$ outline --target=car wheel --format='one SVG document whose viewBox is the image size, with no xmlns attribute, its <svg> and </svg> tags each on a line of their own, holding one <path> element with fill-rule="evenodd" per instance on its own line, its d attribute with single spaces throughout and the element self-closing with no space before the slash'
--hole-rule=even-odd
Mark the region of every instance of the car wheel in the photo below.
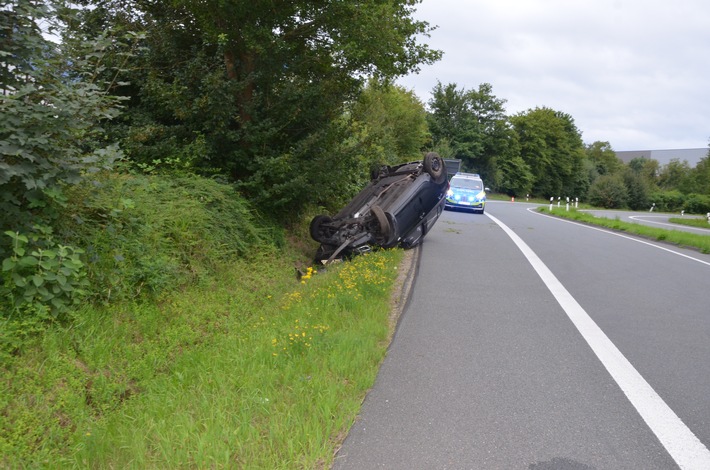
<svg viewBox="0 0 710 470">
<path fill-rule="evenodd" d="M 372 206 L 370 210 L 376 221 L 377 225 L 377 233 L 375 237 L 378 244 L 383 244 L 387 243 L 390 237 L 391 231 L 391 226 L 387 217 L 387 216 L 382 208 L 378 206 Z"/>
<path fill-rule="evenodd" d="M 309 227 L 310 234 L 313 239 L 319 242 L 323 243 L 327 237 L 322 230 L 324 224 L 332 223 L 332 218 L 326 215 L 316 215 L 312 220 Z"/>
<path fill-rule="evenodd" d="M 424 170 L 430 175 L 432 180 L 436 183 L 439 184 L 445 181 L 446 177 L 446 168 L 445 164 L 443 160 L 436 152 L 430 152 L 425 155 L 423 166 L 424 164 Z"/>
</svg>

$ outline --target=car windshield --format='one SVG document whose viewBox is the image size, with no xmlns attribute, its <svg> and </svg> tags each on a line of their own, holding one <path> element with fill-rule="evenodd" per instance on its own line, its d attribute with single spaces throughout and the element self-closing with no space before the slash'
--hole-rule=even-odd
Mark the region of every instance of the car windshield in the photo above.
<svg viewBox="0 0 710 470">
<path fill-rule="evenodd" d="M 452 178 L 451 185 L 453 187 L 455 187 L 476 190 L 482 190 L 483 187 L 482 182 L 483 181 L 470 179 L 462 178 Z"/>
</svg>

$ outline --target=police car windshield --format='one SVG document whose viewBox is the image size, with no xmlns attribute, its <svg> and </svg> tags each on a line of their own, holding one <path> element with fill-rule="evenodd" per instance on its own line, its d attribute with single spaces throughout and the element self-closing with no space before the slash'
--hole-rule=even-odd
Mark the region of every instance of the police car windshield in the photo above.
<svg viewBox="0 0 710 470">
<path fill-rule="evenodd" d="M 451 182 L 451 186 L 456 187 L 477 190 L 482 190 L 482 182 L 479 180 L 470 179 L 462 178 L 458 178 L 454 177 Z"/>
</svg>

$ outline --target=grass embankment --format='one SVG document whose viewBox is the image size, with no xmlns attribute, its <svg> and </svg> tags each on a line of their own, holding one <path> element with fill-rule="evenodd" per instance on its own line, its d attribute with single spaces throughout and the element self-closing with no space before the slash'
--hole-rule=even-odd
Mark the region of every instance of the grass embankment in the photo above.
<svg viewBox="0 0 710 470">
<path fill-rule="evenodd" d="M 391 293 L 402 257 L 401 250 L 378 251 L 297 280 L 294 271 L 294 254 L 284 247 L 228 262 L 210 262 L 211 271 L 179 289 L 153 296 L 123 299 L 106 305 L 84 305 L 65 322 L 26 337 L 21 348 L 0 358 L 0 468 L 324 468 L 331 463 L 335 449 L 356 416 L 365 393 L 373 383 L 388 342 Z M 181 217 L 178 227 L 194 241 L 192 230 Z"/>
<path fill-rule="evenodd" d="M 636 235 L 653 240 L 661 241 L 677 245 L 683 247 L 693 248 L 705 253 L 710 253 L 710 235 L 697 234 L 675 230 L 670 230 L 646 226 L 641 224 L 626 222 L 617 219 L 612 219 L 601 217 L 596 217 L 590 214 L 573 209 L 568 211 L 563 208 L 554 208 L 550 212 L 548 207 L 543 206 L 538 209 L 539 212 L 545 212 L 555 216 L 603 227 Z"/>
<path fill-rule="evenodd" d="M 710 224 L 706 218 L 692 218 L 684 217 L 686 218 L 681 218 L 675 217 L 677 218 L 670 218 L 669 222 L 677 224 L 707 229 L 710 229 Z"/>
</svg>

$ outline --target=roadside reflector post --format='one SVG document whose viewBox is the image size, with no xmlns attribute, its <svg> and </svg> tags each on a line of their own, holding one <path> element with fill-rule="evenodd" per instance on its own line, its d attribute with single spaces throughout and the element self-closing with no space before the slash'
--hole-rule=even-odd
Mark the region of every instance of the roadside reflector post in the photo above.
<svg viewBox="0 0 710 470">
<path fill-rule="evenodd" d="M 710 223 L 710 212 L 708 212 L 707 214 L 707 218 L 709 225 Z"/>
<path fill-rule="evenodd" d="M 561 202 L 561 198 L 562 197 L 558 196 L 557 206 L 559 209 Z"/>
<path fill-rule="evenodd" d="M 649 212 L 653 212 L 653 211 L 655 207 L 655 203 L 653 203 L 651 207 Z"/>
<path fill-rule="evenodd" d="M 575 197 L 575 208 L 579 208 L 578 207 L 579 198 L 577 197 Z"/>
<path fill-rule="evenodd" d="M 570 202 L 570 198 L 568 197 L 566 197 L 566 211 L 569 211 Z"/>
<path fill-rule="evenodd" d="M 526 201 L 529 201 L 529 194 L 526 194 Z"/>
<path fill-rule="evenodd" d="M 685 216 L 684 215 L 684 210 L 681 210 L 681 217 Z"/>
<path fill-rule="evenodd" d="M 550 202 L 549 211 L 551 212 L 553 207 L 553 203 L 554 197 L 552 197 L 550 198 Z"/>
</svg>

